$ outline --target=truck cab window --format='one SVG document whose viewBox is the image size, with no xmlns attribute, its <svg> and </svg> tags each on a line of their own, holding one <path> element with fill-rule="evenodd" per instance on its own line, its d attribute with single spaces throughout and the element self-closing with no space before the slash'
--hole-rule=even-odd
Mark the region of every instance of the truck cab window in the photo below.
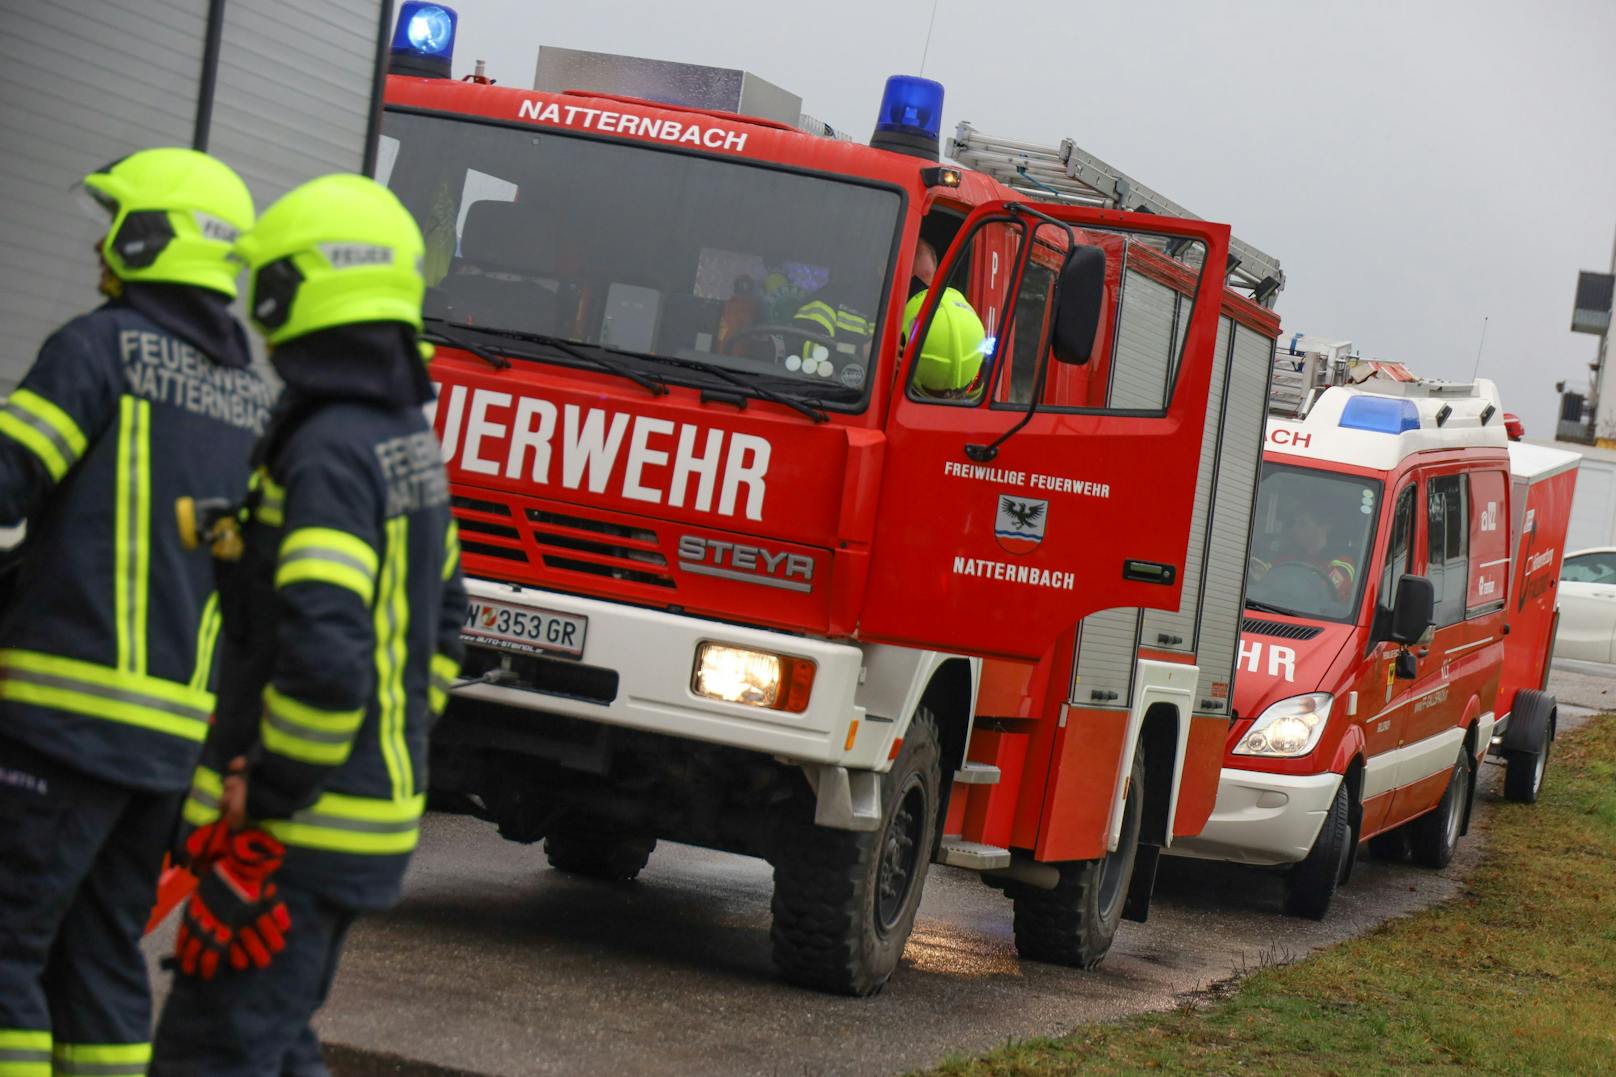
<svg viewBox="0 0 1616 1077">
<path fill-rule="evenodd" d="M 1377 590 L 1377 606 L 1389 609 L 1394 601 L 1397 583 L 1401 576 L 1413 571 L 1413 541 L 1415 514 L 1415 485 L 1410 484 L 1398 495 L 1386 555 Z"/>
<path fill-rule="evenodd" d="M 1468 582 L 1468 521 L 1466 509 L 1464 475 L 1445 475 L 1427 480 L 1427 573 L 1435 590 L 1435 626 L 1442 627 L 1464 620 Z"/>
<path fill-rule="evenodd" d="M 1265 462 L 1260 479 L 1247 590 L 1248 604 L 1257 609 L 1316 619 L 1353 621 L 1363 586 L 1367 550 L 1371 547 L 1382 487 L 1378 481 L 1309 468 Z"/>
</svg>

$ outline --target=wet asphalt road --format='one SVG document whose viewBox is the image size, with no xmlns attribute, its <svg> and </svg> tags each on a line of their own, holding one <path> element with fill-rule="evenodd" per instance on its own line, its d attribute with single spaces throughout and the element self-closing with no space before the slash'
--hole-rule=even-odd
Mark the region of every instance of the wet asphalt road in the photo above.
<svg viewBox="0 0 1616 1077">
<path fill-rule="evenodd" d="M 610 886 L 548 871 L 540 848 L 503 842 L 489 825 L 461 817 L 430 818 L 399 908 L 361 922 L 352 936 L 330 1001 L 317 1023 L 340 1074 L 471 1072 L 477 1074 L 858 1074 L 899 1072 L 1026 1037 L 1061 1033 L 1079 1024 L 1174 1006 L 1182 997 L 1264 963 L 1289 960 L 1455 894 L 1484 849 L 1487 815 L 1496 803 L 1501 767 L 1487 767 L 1475 823 L 1453 864 L 1441 873 L 1363 858 L 1323 924 L 1280 916 L 1281 882 L 1276 875 L 1227 865 L 1165 860 L 1149 924 L 1126 924 L 1102 969 L 1090 973 L 1017 961 L 1008 900 L 969 873 L 932 865 L 916 928 L 901 967 L 884 993 L 869 1000 L 834 998 L 790 988 L 775 979 L 768 956 L 770 868 L 757 861 L 665 843 L 637 882 Z M 1605 710 L 1610 670 L 1557 670 L 1553 687 L 1563 702 Z M 1562 706 L 1562 728 L 1576 719 L 1572 706 Z"/>
</svg>

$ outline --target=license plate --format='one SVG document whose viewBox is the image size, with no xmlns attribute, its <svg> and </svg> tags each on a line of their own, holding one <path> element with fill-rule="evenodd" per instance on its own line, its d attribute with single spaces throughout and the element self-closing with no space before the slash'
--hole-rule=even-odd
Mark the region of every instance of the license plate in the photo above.
<svg viewBox="0 0 1616 1077">
<path fill-rule="evenodd" d="M 478 599 L 469 602 L 462 635 L 466 642 L 528 653 L 538 653 L 577 658 L 582 657 L 588 618 L 559 612 Z"/>
</svg>

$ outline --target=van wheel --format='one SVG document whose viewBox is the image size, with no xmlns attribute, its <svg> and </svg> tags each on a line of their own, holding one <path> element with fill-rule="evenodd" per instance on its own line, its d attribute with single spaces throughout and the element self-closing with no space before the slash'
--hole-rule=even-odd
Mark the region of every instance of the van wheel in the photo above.
<svg viewBox="0 0 1616 1077">
<path fill-rule="evenodd" d="M 1539 719 L 1533 723 L 1535 736 L 1527 745 L 1507 751 L 1504 792 L 1507 799 L 1521 803 L 1535 803 L 1538 799 L 1545 775 L 1553 740 L 1554 703 L 1552 698 L 1540 696 L 1545 702 L 1540 705 L 1540 714 L 1530 716 Z"/>
<path fill-rule="evenodd" d="M 1473 772 L 1471 759 L 1467 750 L 1462 746 L 1442 798 L 1436 807 L 1407 825 L 1411 849 L 1415 863 L 1439 870 L 1450 862 L 1463 829 L 1473 787 Z"/>
<path fill-rule="evenodd" d="M 621 882 L 634 879 L 645 866 L 656 844 L 655 838 L 631 836 L 579 828 L 553 831 L 546 836 L 544 846 L 547 859 L 552 868 L 570 874 L 607 881 Z"/>
<path fill-rule="evenodd" d="M 1546 737 L 1536 751 L 1529 752 L 1519 751 L 1510 753 L 1507 759 L 1504 788 L 1506 798 L 1515 802 L 1531 804 L 1538 801 L 1550 752 L 1550 742 Z"/>
<path fill-rule="evenodd" d="M 1012 882 L 1004 890 L 1014 901 L 1014 932 L 1018 955 L 1026 959 L 1091 969 L 1100 964 L 1114 942 L 1119 927 L 1138 849 L 1144 799 L 1145 766 L 1142 752 L 1136 751 L 1123 810 L 1123 824 L 1116 849 L 1100 860 L 1059 863 L 1060 881 L 1052 891 Z"/>
<path fill-rule="evenodd" d="M 1287 915 L 1322 920 L 1328 911 L 1333 895 L 1346 874 L 1354 842 L 1354 836 L 1351 820 L 1351 801 L 1347 783 L 1344 779 L 1340 784 L 1313 846 L 1306 857 L 1292 869 L 1287 879 L 1284 910 Z"/>
<path fill-rule="evenodd" d="M 801 985 L 835 993 L 864 996 L 880 991 L 895 970 L 913 926 L 936 837 L 941 784 L 941 755 L 935 717 L 922 707 L 909 725 L 897 760 L 881 780 L 882 824 L 875 832 L 854 832 L 815 826 L 812 799 L 791 806 L 797 810 L 780 825 L 773 854 L 774 874 L 771 938 L 774 962 L 786 979 Z"/>
</svg>

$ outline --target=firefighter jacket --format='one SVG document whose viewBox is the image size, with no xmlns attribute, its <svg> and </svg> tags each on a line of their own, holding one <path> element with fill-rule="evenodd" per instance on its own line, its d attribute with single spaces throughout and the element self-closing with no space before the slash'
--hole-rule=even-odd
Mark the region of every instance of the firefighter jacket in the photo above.
<svg viewBox="0 0 1616 1077">
<path fill-rule="evenodd" d="M 288 846 L 282 874 L 351 909 L 383 907 L 395 900 L 405 864 L 416 843 L 425 796 L 428 733 L 459 667 L 466 599 L 440 446 L 420 407 L 432 392 L 410 338 L 400 327 L 383 323 L 322 331 L 279 347 L 272 358 L 288 387 L 255 454 L 240 561 L 220 564 L 224 627 L 217 723 L 185 806 L 186 821 L 197 826 L 217 817 L 222 772 L 236 755 L 248 756 L 248 816 Z"/>
<path fill-rule="evenodd" d="M 208 555 L 183 548 L 175 519 L 176 498 L 231 498 L 248 476 L 251 447 L 265 425 L 274 396 L 250 368 L 246 339 L 222 295 L 186 286 L 130 283 L 120 298 L 69 322 L 46 341 L 34 365 L 0 411 L 0 525 L 27 523 L 27 539 L 0 620 L 0 738 L 12 738 L 85 773 L 127 787 L 160 793 L 185 789 L 207 731 L 213 703 L 209 680 L 219 615 Z"/>
</svg>

